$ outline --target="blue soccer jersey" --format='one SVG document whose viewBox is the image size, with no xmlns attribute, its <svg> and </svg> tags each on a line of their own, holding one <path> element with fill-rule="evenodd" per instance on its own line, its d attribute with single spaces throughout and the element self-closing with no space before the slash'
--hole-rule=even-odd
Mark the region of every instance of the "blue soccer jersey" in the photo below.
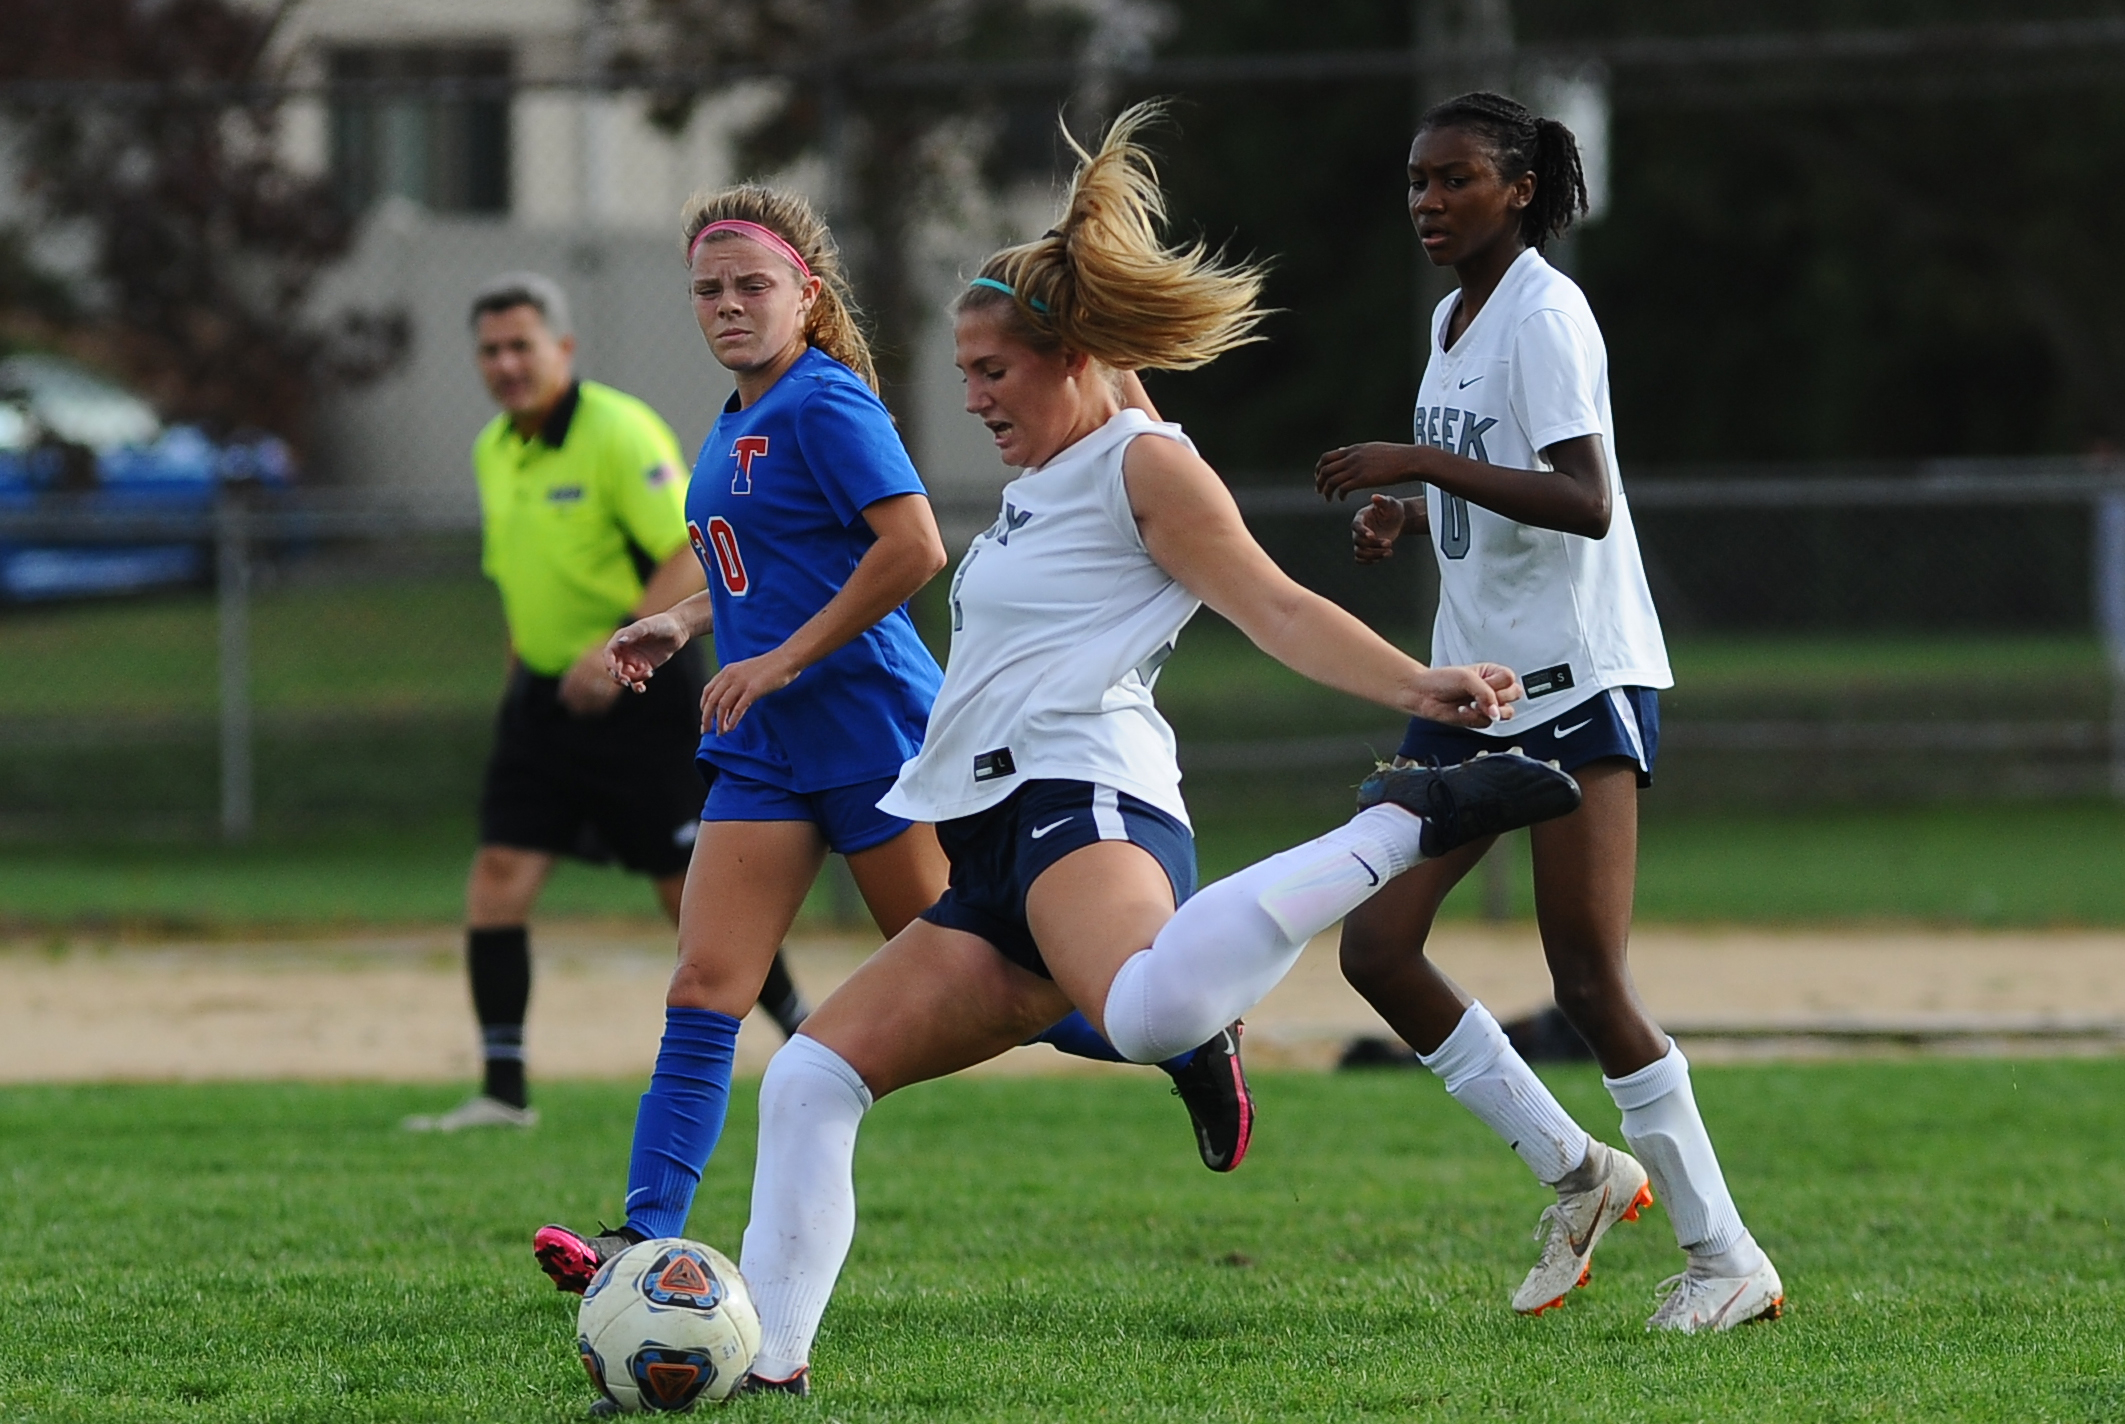
<svg viewBox="0 0 2125 1424">
<path fill-rule="evenodd" d="M 742 409 L 733 395 L 704 442 L 687 495 L 688 534 L 706 572 L 714 609 L 714 641 L 719 661 L 726 664 L 768 653 L 821 610 L 842 587 L 875 539 L 860 512 L 883 498 L 926 493 L 883 404 L 853 371 L 812 347 L 752 406 Z M 703 735 L 699 756 L 717 766 L 791 791 L 807 793 L 895 775 L 919 749 L 942 674 L 902 606 L 803 673 L 787 687 L 759 700 L 730 733 Z"/>
</svg>

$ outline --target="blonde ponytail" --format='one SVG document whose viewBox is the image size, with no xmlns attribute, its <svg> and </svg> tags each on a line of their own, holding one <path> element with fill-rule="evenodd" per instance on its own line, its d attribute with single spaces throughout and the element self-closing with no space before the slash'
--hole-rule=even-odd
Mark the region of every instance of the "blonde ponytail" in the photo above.
<svg viewBox="0 0 2125 1424">
<path fill-rule="evenodd" d="M 830 229 L 803 196 L 757 184 L 742 184 L 718 190 L 698 192 L 683 205 L 686 251 L 691 252 L 694 240 L 710 223 L 734 220 L 756 223 L 783 238 L 821 280 L 822 289 L 807 318 L 804 335 L 808 343 L 850 368 L 876 392 L 879 385 L 875 365 Z M 712 243 L 725 235 L 715 232 L 706 239 Z"/>
<path fill-rule="evenodd" d="M 1263 339 L 1254 332 L 1266 312 L 1258 304 L 1265 279 L 1261 266 L 1224 264 L 1199 241 L 1184 248 L 1166 248 L 1160 235 L 1167 214 L 1153 161 L 1135 135 L 1163 112 L 1155 101 L 1136 104 L 1115 119 L 1095 152 L 1088 152 L 1063 130 L 1079 161 L 1059 223 L 1040 239 L 996 252 L 956 303 L 955 311 L 1009 307 L 1032 344 L 1073 349 L 1117 370 L 1196 368 L 1239 346 Z"/>
</svg>

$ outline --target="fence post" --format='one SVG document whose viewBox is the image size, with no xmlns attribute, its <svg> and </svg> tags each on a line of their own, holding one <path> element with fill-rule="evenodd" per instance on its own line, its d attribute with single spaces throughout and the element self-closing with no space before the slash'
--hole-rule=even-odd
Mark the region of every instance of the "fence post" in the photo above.
<svg viewBox="0 0 2125 1424">
<path fill-rule="evenodd" d="M 247 840 L 254 824 L 254 790 L 249 645 L 249 605 L 251 578 L 250 533 L 244 493 L 240 485 L 226 482 L 220 486 L 216 507 L 216 572 L 218 631 L 220 766 L 220 822 L 223 839 L 231 843 Z"/>
<path fill-rule="evenodd" d="M 2114 797 L 2125 800 L 2125 489 L 2112 489 L 2096 497 L 2094 514 L 2094 586 L 2095 620 L 2107 650 L 2111 681 L 2111 699 L 2109 737 L 2111 793 Z"/>
</svg>

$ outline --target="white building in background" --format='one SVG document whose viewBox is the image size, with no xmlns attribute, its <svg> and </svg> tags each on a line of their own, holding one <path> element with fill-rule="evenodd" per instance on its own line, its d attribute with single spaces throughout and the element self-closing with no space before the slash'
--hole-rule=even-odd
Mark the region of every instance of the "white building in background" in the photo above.
<svg viewBox="0 0 2125 1424">
<path fill-rule="evenodd" d="M 467 450 L 492 409 L 471 365 L 465 308 L 480 280 L 505 269 L 540 269 L 562 282 L 574 302 L 581 374 L 629 390 L 659 409 L 692 453 L 732 387 L 707 353 L 685 297 L 679 211 L 689 193 L 738 179 L 727 133 L 766 93 L 737 91 L 698 105 L 684 131 L 671 134 L 648 121 L 641 98 L 536 86 L 589 70 L 598 39 L 586 0 L 301 0 L 276 35 L 276 57 L 290 80 L 488 75 L 527 83 L 510 97 L 305 99 L 289 105 L 282 139 L 290 163 L 331 177 L 344 199 L 365 212 L 355 252 L 321 287 L 321 313 L 352 305 L 401 309 L 413 320 L 413 350 L 390 378 L 333 399 L 322 414 L 312 462 L 320 476 L 470 511 L 475 498 Z M 946 496 L 994 489 L 1001 474 L 984 430 L 959 411 L 959 385 L 941 319 L 920 341 L 922 447 L 913 453 L 933 489 Z M 949 230 L 932 233 L 938 308 L 987 243 Z M 777 177 L 817 193 L 823 174 L 798 172 Z"/>
</svg>

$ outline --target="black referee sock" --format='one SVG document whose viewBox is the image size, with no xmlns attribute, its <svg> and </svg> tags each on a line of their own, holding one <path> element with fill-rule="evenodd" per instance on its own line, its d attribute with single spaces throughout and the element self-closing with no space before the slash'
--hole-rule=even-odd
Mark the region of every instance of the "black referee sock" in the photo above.
<svg viewBox="0 0 2125 1424">
<path fill-rule="evenodd" d="M 787 967 L 783 951 L 779 949 L 772 961 L 757 1002 L 778 1024 L 786 1038 L 794 1035 L 809 1011 Z"/>
<path fill-rule="evenodd" d="M 521 1109 L 528 1104 L 524 1056 L 524 1023 L 530 993 L 531 971 L 527 928 L 520 926 L 468 930 L 467 961 L 476 1014 L 482 1030 L 484 1058 L 484 1094 Z"/>
</svg>

